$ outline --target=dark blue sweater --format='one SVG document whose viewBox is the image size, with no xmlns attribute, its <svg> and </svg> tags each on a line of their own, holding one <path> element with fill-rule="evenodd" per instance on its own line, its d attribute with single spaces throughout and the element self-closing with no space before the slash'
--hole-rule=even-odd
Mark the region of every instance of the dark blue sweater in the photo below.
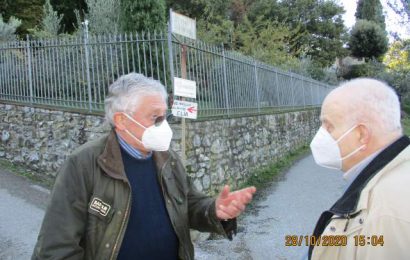
<svg viewBox="0 0 410 260">
<path fill-rule="evenodd" d="M 153 259 L 157 260 L 166 259 L 170 259 L 174 260 L 178 258 L 178 239 L 174 231 L 166 209 L 162 192 L 158 181 L 156 168 L 152 156 L 148 159 L 143 160 L 135 159 L 122 149 L 121 150 L 125 171 L 131 186 L 132 194 L 132 200 L 130 216 L 122 245 L 117 259 L 123 260 L 127 259 Z"/>
</svg>

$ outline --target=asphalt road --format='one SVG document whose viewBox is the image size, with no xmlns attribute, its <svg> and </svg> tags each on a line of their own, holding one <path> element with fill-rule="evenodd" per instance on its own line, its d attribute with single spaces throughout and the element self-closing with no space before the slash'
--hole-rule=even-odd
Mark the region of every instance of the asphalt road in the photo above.
<svg viewBox="0 0 410 260">
<path fill-rule="evenodd" d="M 315 165 L 312 157 L 309 156 L 299 161 L 286 172 L 276 178 L 270 187 L 260 192 L 259 198 L 240 221 L 239 226 L 240 231 L 233 241 L 223 240 L 209 240 L 200 242 L 195 245 L 196 259 L 200 260 L 209 259 L 215 260 L 230 259 L 300 259 L 307 249 L 306 247 L 285 247 L 285 239 L 286 235 L 310 235 L 317 219 L 321 212 L 331 206 L 335 200 L 339 197 L 345 188 L 345 184 L 341 177 L 341 172 L 327 170 Z M 49 191 L 40 187 L 21 177 L 0 170 L 0 260 L 22 260 L 30 258 L 37 236 L 48 200 Z"/>
<path fill-rule="evenodd" d="M 294 235 L 299 236 L 311 235 L 320 213 L 329 208 L 342 194 L 346 187 L 346 183 L 342 178 L 342 172 L 330 170 L 317 166 L 314 162 L 311 155 L 295 163 L 288 171 L 277 177 L 273 184 L 261 193 L 261 197 L 251 209 L 246 214 L 244 218 L 240 219 L 239 225 L 241 232 L 231 241 L 225 239 L 219 240 L 209 240 L 201 242 L 196 245 L 196 258 L 200 260 L 211 259 L 215 260 L 236 259 L 253 259 L 257 260 L 276 259 L 299 260 L 307 251 L 307 246 L 285 247 L 285 237 Z"/>
<path fill-rule="evenodd" d="M 35 243 L 47 203 L 49 191 L 39 186 L 34 184 L 19 176 L 14 175 L 6 171 L 0 170 L 0 260 L 19 260 L 30 259 L 31 254 Z"/>
</svg>

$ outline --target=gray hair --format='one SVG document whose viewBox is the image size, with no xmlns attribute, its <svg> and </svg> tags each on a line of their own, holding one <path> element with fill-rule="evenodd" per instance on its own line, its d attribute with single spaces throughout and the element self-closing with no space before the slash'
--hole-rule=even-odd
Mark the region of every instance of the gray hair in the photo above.
<svg viewBox="0 0 410 260">
<path fill-rule="evenodd" d="M 351 123 L 359 123 L 366 121 L 372 125 L 374 129 L 382 133 L 402 133 L 400 103 L 397 95 L 394 89 L 390 87 L 385 83 L 378 80 L 367 78 L 359 78 L 343 83 L 340 87 L 347 95 L 348 100 L 346 102 L 350 120 L 355 121 Z"/>
<path fill-rule="evenodd" d="M 152 95 L 161 95 L 166 103 L 167 99 L 167 93 L 165 88 L 159 81 L 143 76 L 145 75 L 134 73 L 130 73 L 122 76 L 109 86 L 108 94 L 105 100 L 105 118 L 111 126 L 114 126 L 113 117 L 116 112 L 134 113 L 138 107 L 141 97 Z"/>
</svg>

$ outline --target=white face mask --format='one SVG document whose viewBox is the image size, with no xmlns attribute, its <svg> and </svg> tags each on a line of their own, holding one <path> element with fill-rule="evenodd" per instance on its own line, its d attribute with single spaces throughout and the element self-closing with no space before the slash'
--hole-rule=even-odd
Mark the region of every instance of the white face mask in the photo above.
<svg viewBox="0 0 410 260">
<path fill-rule="evenodd" d="M 342 161 L 350 157 L 356 153 L 366 145 L 363 145 L 358 148 L 347 155 L 341 158 L 341 153 L 339 148 L 338 143 L 354 129 L 358 126 L 355 125 L 344 133 L 342 136 L 335 141 L 333 138 L 325 128 L 321 127 L 311 142 L 310 146 L 315 162 L 319 165 L 323 167 L 340 170 L 342 169 Z"/>
<path fill-rule="evenodd" d="M 127 114 L 123 113 L 126 116 L 133 122 L 138 125 L 145 129 L 142 136 L 142 140 L 140 140 L 127 129 L 124 130 L 135 140 L 141 143 L 147 150 L 152 151 L 167 151 L 170 145 L 173 133 L 171 128 L 166 120 L 162 121 L 157 127 L 155 124 L 149 127 L 145 127 Z"/>
</svg>

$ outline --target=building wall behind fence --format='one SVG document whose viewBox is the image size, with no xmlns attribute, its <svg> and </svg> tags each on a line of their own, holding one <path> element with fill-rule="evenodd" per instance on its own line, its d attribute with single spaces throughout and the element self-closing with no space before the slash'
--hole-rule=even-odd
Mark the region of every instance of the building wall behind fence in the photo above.
<svg viewBox="0 0 410 260">
<path fill-rule="evenodd" d="M 317 108 L 303 111 L 284 112 L 276 114 L 201 121 L 187 121 L 187 156 L 186 167 L 188 172 L 193 178 L 194 183 L 197 188 L 211 194 L 219 191 L 223 184 L 229 183 L 235 187 L 247 179 L 256 169 L 280 158 L 292 151 L 309 142 L 319 125 L 318 117 L 320 112 Z M 56 175 L 58 169 L 70 153 L 80 145 L 105 133 L 109 130 L 102 116 L 82 114 L 22 106 L 7 104 L 0 104 L 0 130 L 1 136 L 0 157 L 30 168 L 39 174 Z M 174 136 L 172 144 L 173 149 L 180 153 L 181 132 L 180 124 L 170 124 L 174 131 Z"/>
</svg>

